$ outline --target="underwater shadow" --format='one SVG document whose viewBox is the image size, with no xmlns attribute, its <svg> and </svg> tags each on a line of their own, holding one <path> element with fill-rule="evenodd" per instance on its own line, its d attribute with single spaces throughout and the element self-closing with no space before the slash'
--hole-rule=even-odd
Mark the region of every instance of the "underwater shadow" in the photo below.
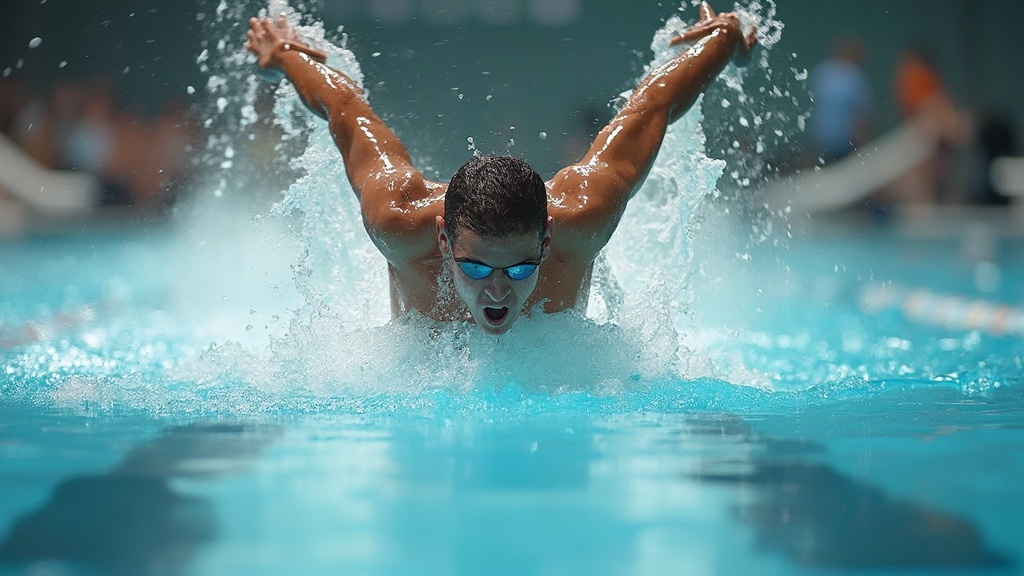
<svg viewBox="0 0 1024 576">
<path fill-rule="evenodd" d="M 192 424 L 167 429 L 157 438 L 132 449 L 114 469 L 103 474 L 70 478 L 60 483 L 42 507 L 16 520 L 0 547 L 0 564 L 20 564 L 32 568 L 38 562 L 51 569 L 57 564 L 115 575 L 178 574 L 184 572 L 195 550 L 217 537 L 217 520 L 210 504 L 205 499 L 179 494 L 170 483 L 172 479 L 198 479 L 215 477 L 239 471 L 281 433 L 276 427 L 218 424 Z M 63 569 L 48 573 L 67 573 Z"/>
<path fill-rule="evenodd" d="M 1014 567 L 1013 560 L 991 550 L 976 527 L 969 520 L 914 502 L 893 497 L 883 490 L 848 477 L 813 459 L 813 455 L 824 452 L 823 446 L 808 441 L 760 437 L 751 426 L 737 419 L 723 421 L 697 420 L 689 432 L 712 435 L 736 435 L 747 438 L 758 450 L 746 459 L 710 461 L 700 473 L 686 476 L 695 480 L 741 489 L 753 495 L 750 502 L 735 507 L 736 516 L 756 529 L 756 547 L 781 552 L 796 564 L 820 568 L 861 569 L 953 569 Z"/>
</svg>

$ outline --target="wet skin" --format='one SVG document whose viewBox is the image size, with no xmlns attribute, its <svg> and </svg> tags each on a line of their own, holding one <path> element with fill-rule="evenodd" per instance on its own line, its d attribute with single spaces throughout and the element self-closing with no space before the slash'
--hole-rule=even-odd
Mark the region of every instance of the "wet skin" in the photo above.
<svg viewBox="0 0 1024 576">
<path fill-rule="evenodd" d="M 716 15 L 704 2 L 699 23 L 672 41 L 694 43 L 640 82 L 620 112 L 601 131 L 579 163 L 565 167 L 547 182 L 549 226 L 526 237 L 484 238 L 459 230 L 454 244 L 444 232 L 443 209 L 447 184 L 429 181 L 413 166 L 408 150 L 370 107 L 361 88 L 347 76 L 325 64 L 326 54 L 304 44 L 283 16 L 275 20 L 251 18 L 247 46 L 265 72 L 285 74 L 308 108 L 326 121 L 343 159 L 349 180 L 360 201 L 365 228 L 375 245 L 388 261 L 393 316 L 415 310 L 439 321 L 473 320 L 489 333 L 504 333 L 520 314 L 537 308 L 548 314 L 586 306 L 593 260 L 611 237 L 628 202 L 649 172 L 669 124 L 683 115 L 731 59 L 746 60 L 755 41 L 754 31 L 744 35 L 734 14 Z M 511 282 L 499 271 L 481 282 L 468 278 L 453 265 L 453 258 L 466 257 L 500 268 L 538 257 L 537 237 L 541 237 L 542 265 L 532 278 Z M 485 315 L 490 303 L 509 310 L 498 321 Z"/>
</svg>

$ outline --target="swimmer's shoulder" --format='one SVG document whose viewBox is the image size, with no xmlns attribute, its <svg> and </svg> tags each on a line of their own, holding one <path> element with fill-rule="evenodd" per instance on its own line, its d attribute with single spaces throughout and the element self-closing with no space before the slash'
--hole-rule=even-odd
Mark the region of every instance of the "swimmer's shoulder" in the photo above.
<svg viewBox="0 0 1024 576">
<path fill-rule="evenodd" d="M 562 250 L 595 255 L 607 242 L 618 223 L 629 197 L 629 185 L 614 172 L 600 165 L 577 164 L 566 167 L 547 182 L 548 196 L 548 211 L 554 222 L 553 240 Z"/>
<path fill-rule="evenodd" d="M 398 267 L 437 256 L 436 218 L 443 215 L 445 184 L 422 180 L 422 187 L 396 188 L 388 191 L 388 195 L 377 199 L 375 206 L 368 206 L 369 198 L 362 197 L 364 225 L 372 241 L 389 262 Z"/>
</svg>

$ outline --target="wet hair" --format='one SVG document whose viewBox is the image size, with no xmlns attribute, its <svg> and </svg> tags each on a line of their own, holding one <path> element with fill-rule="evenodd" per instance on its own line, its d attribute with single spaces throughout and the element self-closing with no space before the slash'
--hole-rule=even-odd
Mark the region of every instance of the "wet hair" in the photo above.
<svg viewBox="0 0 1024 576">
<path fill-rule="evenodd" d="M 461 167 L 452 178 L 445 196 L 444 215 L 446 232 L 452 241 L 456 240 L 457 231 L 461 228 L 469 229 L 483 237 L 502 238 L 515 234 L 534 232 L 542 235 L 547 221 L 547 195 L 544 183 L 539 174 L 524 160 L 510 156 L 482 156 L 474 158 Z"/>
</svg>

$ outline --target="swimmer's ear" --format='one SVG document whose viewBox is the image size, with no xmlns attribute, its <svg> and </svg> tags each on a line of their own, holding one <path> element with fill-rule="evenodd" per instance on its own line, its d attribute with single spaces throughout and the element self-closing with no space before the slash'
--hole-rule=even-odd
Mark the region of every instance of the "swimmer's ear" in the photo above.
<svg viewBox="0 0 1024 576">
<path fill-rule="evenodd" d="M 437 215 L 435 220 L 438 248 L 442 255 L 447 254 L 449 250 L 449 240 L 447 236 L 444 219 L 443 216 Z"/>
</svg>

